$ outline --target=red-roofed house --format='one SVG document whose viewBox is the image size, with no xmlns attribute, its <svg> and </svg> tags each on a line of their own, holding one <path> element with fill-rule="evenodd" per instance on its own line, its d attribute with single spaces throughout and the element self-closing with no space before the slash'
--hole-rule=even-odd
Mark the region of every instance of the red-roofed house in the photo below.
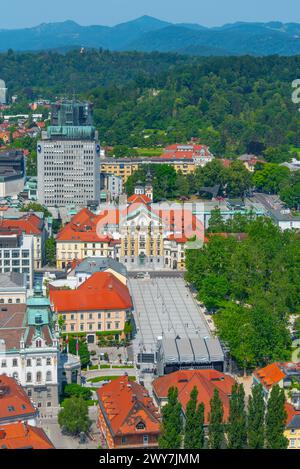
<svg viewBox="0 0 300 469">
<path fill-rule="evenodd" d="M 141 385 L 135 382 L 129 380 L 128 376 L 122 376 L 112 381 L 97 391 L 99 404 L 99 412 L 98 425 L 105 441 L 109 449 L 150 448 L 157 448 L 160 429 L 160 419 L 158 411 L 148 393 L 146 389 Z"/>
<path fill-rule="evenodd" d="M 89 257 L 114 257 L 115 248 L 112 237 L 104 234 L 98 233 L 97 229 L 98 223 L 105 219 L 105 223 L 111 224 L 117 226 L 119 221 L 113 218 L 118 216 L 116 210 L 104 211 L 99 215 L 96 215 L 85 207 L 79 212 L 78 212 L 66 226 L 61 229 L 56 238 L 56 245 L 57 249 L 56 253 L 57 265 L 58 268 L 69 268 L 74 260 L 80 260 Z"/>
<path fill-rule="evenodd" d="M 300 363 L 284 362 L 285 363 L 278 362 L 267 365 L 263 368 L 255 370 L 253 374 L 253 385 L 261 385 L 263 389 L 265 400 L 267 400 L 270 394 L 271 389 L 274 385 L 278 385 L 282 388 L 290 387 L 293 378 L 300 382 Z"/>
<path fill-rule="evenodd" d="M 64 332 L 71 333 L 86 333 L 89 342 L 94 342 L 96 334 L 109 331 L 116 336 L 123 335 L 126 321 L 130 319 L 130 315 L 132 310 L 132 300 L 127 286 L 111 273 L 105 272 L 96 272 L 83 283 L 75 290 L 70 290 L 50 289 L 49 294 L 53 308 L 58 314 L 62 316 L 65 322 L 64 327 Z"/>
<path fill-rule="evenodd" d="M 18 230 L 24 234 L 33 236 L 34 266 L 35 269 L 39 269 L 43 266 L 45 257 L 45 241 L 47 236 L 46 231 L 45 223 L 43 219 L 38 217 L 35 213 L 30 212 L 26 213 L 25 212 L 18 218 L 2 218 L 0 221 L 0 229 L 14 230 Z"/>
<path fill-rule="evenodd" d="M 19 449 L 35 449 L 39 450 L 50 449 L 54 449 L 53 445 L 47 436 L 43 429 L 31 426 L 26 423 L 17 423 L 0 426 L 0 449 L 10 449 L 14 450 Z"/>
<path fill-rule="evenodd" d="M 285 409 L 287 414 L 286 427 L 284 434 L 288 441 L 288 449 L 300 449 L 300 410 L 296 410 L 290 403 L 285 403 Z"/>
<path fill-rule="evenodd" d="M 197 166 L 204 166 L 208 163 L 212 161 L 214 157 L 206 145 L 190 143 L 191 144 L 174 144 L 166 147 L 163 154 L 160 158 L 168 162 L 168 160 L 189 160 L 193 162 Z"/>
<path fill-rule="evenodd" d="M 33 405 L 24 389 L 12 378 L 5 375 L 0 375 L 0 425 L 9 424 L 16 422 L 27 422 L 34 425 L 38 414 L 36 409 Z"/>
<path fill-rule="evenodd" d="M 190 394 L 195 386 L 198 391 L 198 403 L 202 402 L 205 407 L 205 417 L 204 421 L 206 426 L 208 423 L 208 418 L 210 411 L 210 402 L 216 388 L 219 392 L 220 398 L 222 402 L 224 411 L 224 421 L 228 421 L 230 404 L 230 397 L 233 385 L 235 384 L 235 380 L 229 376 L 213 369 L 205 370 L 181 370 L 155 379 L 152 384 L 154 397 L 157 403 L 160 408 L 167 403 L 168 390 L 172 387 L 177 387 L 178 391 L 178 399 L 182 406 L 183 415 L 185 413 L 187 404 L 190 399 Z"/>
</svg>

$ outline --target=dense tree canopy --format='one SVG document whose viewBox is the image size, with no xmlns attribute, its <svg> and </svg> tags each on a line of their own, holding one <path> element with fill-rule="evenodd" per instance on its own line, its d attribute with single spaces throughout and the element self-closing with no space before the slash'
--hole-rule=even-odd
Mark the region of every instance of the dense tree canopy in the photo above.
<svg viewBox="0 0 300 469">
<path fill-rule="evenodd" d="M 162 412 L 161 434 L 159 438 L 159 447 L 162 449 L 179 449 L 181 446 L 182 434 L 182 430 L 183 426 L 181 414 L 181 405 L 178 400 L 178 391 L 177 387 L 171 387 L 168 392 L 168 403 L 163 407 Z"/>
<path fill-rule="evenodd" d="M 95 121 L 103 143 L 114 145 L 125 145 L 129 147 L 159 145 L 188 140 L 192 137 L 199 137 L 218 156 L 232 156 L 246 152 L 263 153 L 268 162 L 281 162 L 289 145 L 300 146 L 300 134 L 298 110 L 291 100 L 291 83 L 300 71 L 300 57 L 214 57 L 208 58 L 156 53 L 114 52 L 99 50 L 88 50 L 82 55 L 77 49 L 64 54 L 48 51 L 36 53 L 16 53 L 12 51 L 0 54 L 0 68 L 11 94 L 18 94 L 20 99 L 32 100 L 40 96 L 53 99 L 65 95 L 73 95 L 74 87 L 79 96 L 89 98 L 94 104 Z"/>
<path fill-rule="evenodd" d="M 88 405 L 86 401 L 81 397 L 74 397 L 69 398 L 64 401 L 64 407 L 60 411 L 58 415 L 58 422 L 61 428 L 66 429 L 70 434 L 77 435 L 81 432 L 86 432 L 89 430 L 91 422 L 90 422 L 88 414 Z"/>
<path fill-rule="evenodd" d="M 289 313 L 299 312 L 300 300 L 300 241 L 299 234 L 290 231 L 282 232 L 268 219 L 259 218 L 249 223 L 246 239 L 238 241 L 232 237 L 226 238 L 216 235 L 211 237 L 201 250 L 187 250 L 187 280 L 193 283 L 197 289 L 199 299 L 205 303 L 208 308 L 216 311 L 215 324 L 222 339 L 229 345 L 232 355 L 241 366 L 248 368 L 262 365 L 271 361 L 290 359 L 291 339 L 287 328 Z"/>
</svg>

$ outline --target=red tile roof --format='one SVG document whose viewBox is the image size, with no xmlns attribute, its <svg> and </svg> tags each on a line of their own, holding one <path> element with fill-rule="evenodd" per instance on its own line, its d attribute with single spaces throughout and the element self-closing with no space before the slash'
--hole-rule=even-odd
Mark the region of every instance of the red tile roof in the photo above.
<svg viewBox="0 0 300 469">
<path fill-rule="evenodd" d="M 159 433 L 160 425 L 158 410 L 154 405 L 153 402 L 145 388 L 140 384 L 130 381 L 127 376 L 123 376 L 112 381 L 97 391 L 100 408 L 110 424 L 111 432 L 113 435 L 140 434 L 141 430 L 136 429 L 137 424 L 141 422 L 145 423 L 145 428 L 142 432 L 148 433 Z"/>
<path fill-rule="evenodd" d="M 151 200 L 148 196 L 144 195 L 139 195 L 135 194 L 133 195 L 127 199 L 127 202 L 130 203 L 139 203 L 148 204 L 152 202 Z"/>
<path fill-rule="evenodd" d="M 36 449 L 40 450 L 47 449 L 54 449 L 53 445 L 45 433 L 41 428 L 34 427 L 27 424 L 18 422 L 20 423 L 8 424 L 0 427 L 0 449 Z"/>
<path fill-rule="evenodd" d="M 98 223 L 102 221 L 108 224 L 111 218 L 111 223 L 115 223 L 114 222 L 115 211 L 103 211 L 100 215 L 96 215 L 92 212 L 85 207 L 72 218 L 71 222 L 61 229 L 57 237 L 57 241 L 101 242 L 109 242 L 112 238 L 108 236 L 99 236 L 99 230 L 97 230 Z"/>
<path fill-rule="evenodd" d="M 10 230 L 17 229 L 27 234 L 40 235 L 42 232 L 41 226 L 42 222 L 39 217 L 32 213 L 26 213 L 21 218 L 15 219 L 2 219 L 0 222 L 0 229 L 6 229 Z"/>
<path fill-rule="evenodd" d="M 231 165 L 233 161 L 234 160 L 226 159 L 222 159 L 220 160 L 223 165 L 225 168 L 229 168 Z"/>
<path fill-rule="evenodd" d="M 23 389 L 14 379 L 9 377 L 5 375 L 0 375 L 0 424 L 8 420 L 18 420 L 27 419 L 31 417 L 36 415 L 36 411 L 26 393 Z"/>
<path fill-rule="evenodd" d="M 174 144 L 169 146 L 165 148 L 164 153 L 159 158 L 166 159 L 178 159 L 178 160 L 182 159 L 193 160 L 193 158 L 202 157 L 211 157 L 212 155 L 209 150 L 207 146 L 199 144 L 187 143 L 189 144 Z"/>
<path fill-rule="evenodd" d="M 152 384 L 154 392 L 159 399 L 167 399 L 169 387 L 177 387 L 179 392 L 178 397 L 184 412 L 190 397 L 191 392 L 195 386 L 198 391 L 198 403 L 203 402 L 205 409 L 205 424 L 208 424 L 210 409 L 210 400 L 212 399 L 215 389 L 218 389 L 221 401 L 222 401 L 224 410 L 224 421 L 227 421 L 229 416 L 229 396 L 231 395 L 232 387 L 235 383 L 235 380 L 229 376 L 212 369 L 206 370 L 183 370 L 163 376 L 154 380 Z"/>
<path fill-rule="evenodd" d="M 132 302 L 128 288 L 112 274 L 107 272 L 96 272 L 75 290 L 50 290 L 49 293 L 51 302 L 54 304 L 54 309 L 59 312 L 72 311 L 113 310 L 127 310 L 132 309 Z"/>
<path fill-rule="evenodd" d="M 279 366 L 279 363 L 273 363 L 265 367 L 254 371 L 254 376 L 261 382 L 262 386 L 268 389 L 272 388 L 273 385 L 277 384 L 285 377 L 285 373 L 283 372 Z"/>
<path fill-rule="evenodd" d="M 169 208 L 157 209 L 148 202 L 148 197 L 144 196 L 138 196 L 139 200 L 132 200 L 122 213 L 119 209 L 112 208 L 108 210 L 104 210 L 100 215 L 95 215 L 87 209 L 83 209 L 76 215 L 72 219 L 59 233 L 56 241 L 100 242 L 106 242 L 111 245 L 115 242 L 110 236 L 101 234 L 106 225 L 119 225 L 122 216 L 125 218 L 144 206 L 150 212 L 161 218 L 162 224 L 165 230 L 170 232 L 180 239 L 184 236 L 190 238 L 196 234 L 197 239 L 203 236 L 204 229 L 203 225 L 197 217 L 191 213 L 192 211 L 182 207 L 182 205 L 178 204 L 178 209 Z"/>
</svg>

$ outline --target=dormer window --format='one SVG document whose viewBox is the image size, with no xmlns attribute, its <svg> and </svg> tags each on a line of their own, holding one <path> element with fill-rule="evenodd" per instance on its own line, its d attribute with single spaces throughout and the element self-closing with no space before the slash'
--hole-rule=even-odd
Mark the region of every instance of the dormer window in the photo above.
<svg viewBox="0 0 300 469">
<path fill-rule="evenodd" d="M 36 348 L 41 348 L 42 346 L 42 342 L 39 338 L 37 341 L 36 339 Z"/>
<path fill-rule="evenodd" d="M 136 429 L 139 430 L 144 430 L 146 427 L 144 423 L 143 422 L 139 422 L 136 426 Z"/>
</svg>

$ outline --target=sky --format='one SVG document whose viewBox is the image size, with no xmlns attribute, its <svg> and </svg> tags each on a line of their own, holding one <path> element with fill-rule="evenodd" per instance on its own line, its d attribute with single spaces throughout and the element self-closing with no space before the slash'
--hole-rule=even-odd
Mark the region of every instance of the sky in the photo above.
<svg viewBox="0 0 300 469">
<path fill-rule="evenodd" d="M 48 1 L 36 0 L 0 0 L 6 5 L 1 8 L 0 28 L 13 29 L 34 26 L 43 23 L 62 21 L 69 19 L 77 22 L 82 25 L 98 24 L 110 26 L 131 20 L 143 15 L 148 15 L 172 22 L 189 22 L 201 24 L 205 26 L 217 26 L 238 21 L 271 21 L 276 20 L 284 22 L 300 22 L 300 13 L 299 0 L 196 0 L 52 0 Z"/>
</svg>

